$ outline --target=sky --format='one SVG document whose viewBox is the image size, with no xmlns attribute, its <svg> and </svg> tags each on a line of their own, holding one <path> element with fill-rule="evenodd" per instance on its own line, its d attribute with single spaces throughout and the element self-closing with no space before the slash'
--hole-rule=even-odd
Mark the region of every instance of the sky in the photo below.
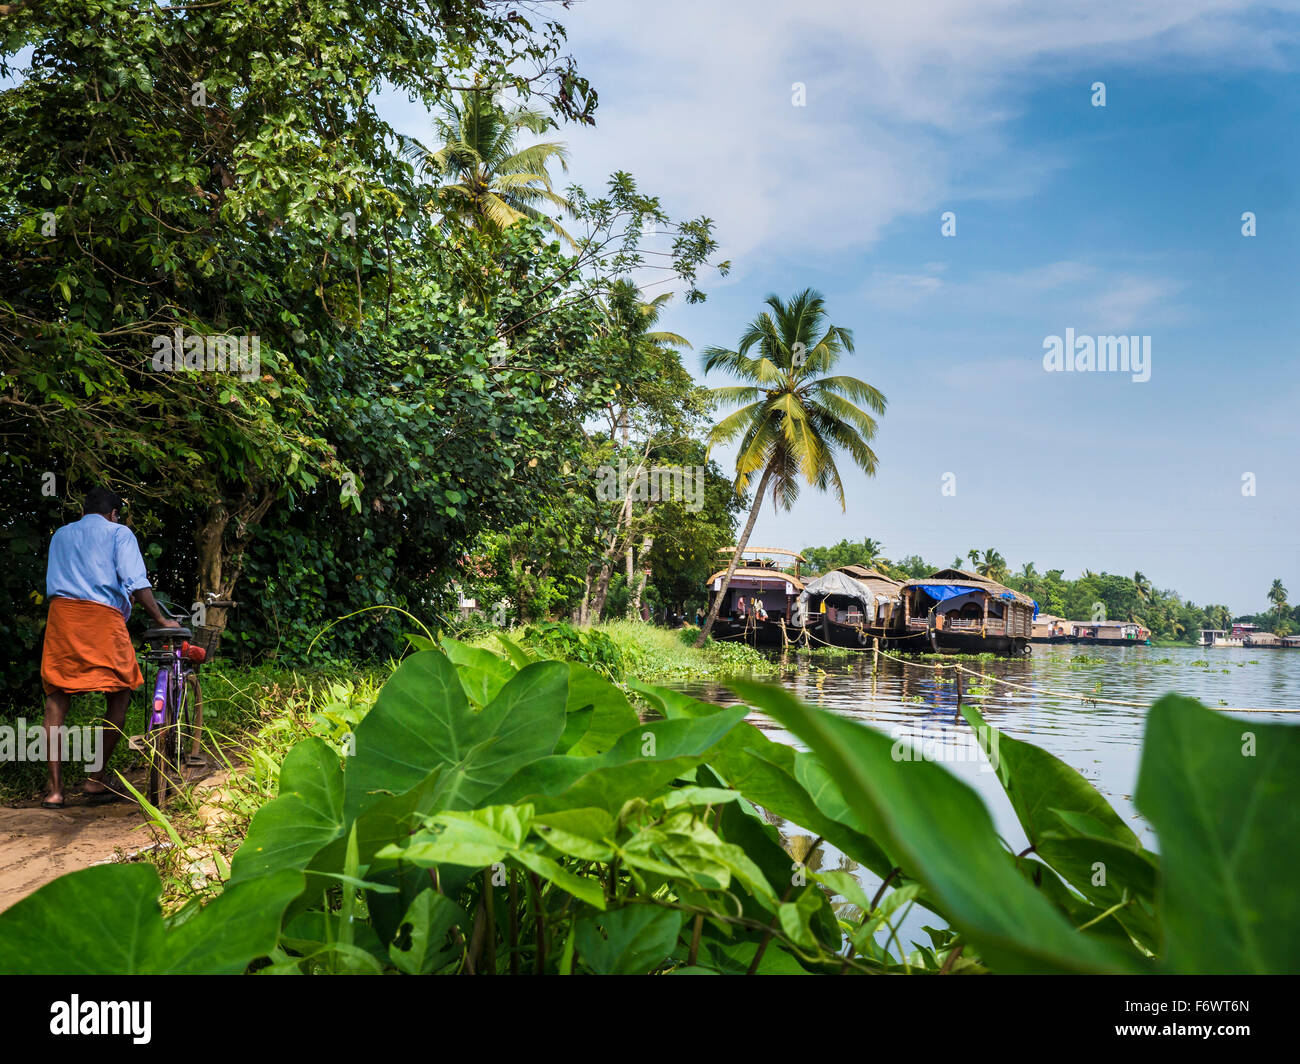
<svg viewBox="0 0 1300 1064">
<path fill-rule="evenodd" d="M 1297 485 L 1300 303 L 1295 297 L 1300 159 L 1300 6 L 1209 1 L 913 0 L 904 6 L 829 0 L 722 2 L 586 0 L 561 13 L 579 66 L 601 95 L 595 128 L 563 127 L 572 154 L 570 178 L 589 188 L 626 169 L 676 217 L 710 216 L 733 272 L 703 277 L 704 306 L 675 301 L 661 324 L 693 342 L 685 361 L 704 384 L 730 383 L 703 371 L 698 351 L 710 345 L 732 346 L 772 292 L 785 298 L 810 285 L 824 294 L 832 322 L 852 329 L 856 350 L 838 368 L 880 387 L 889 402 L 873 444 L 880 466 L 872 479 L 842 459 L 847 508 L 809 487 L 789 513 L 764 504 L 750 542 L 799 548 L 873 536 L 893 559 L 914 553 L 943 566 L 972 548 L 997 548 L 1011 565 L 1144 575 L 1196 602 L 1262 612 L 1274 577 L 1300 598 L 1300 489 Z M 1150 337 L 1149 380 L 1120 372 L 1053 372 L 1044 368 L 1045 340 L 1073 335 Z M 955 236 L 942 235 L 943 212 L 955 212 Z M 1243 235 L 1243 213 L 1254 212 L 1255 236 Z"/>
</svg>

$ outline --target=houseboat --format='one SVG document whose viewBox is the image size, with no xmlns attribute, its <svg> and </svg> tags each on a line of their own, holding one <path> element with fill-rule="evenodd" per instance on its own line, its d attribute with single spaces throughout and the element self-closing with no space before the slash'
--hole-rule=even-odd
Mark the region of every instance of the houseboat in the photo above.
<svg viewBox="0 0 1300 1064">
<path fill-rule="evenodd" d="M 926 578 L 905 581 L 901 587 L 904 636 L 922 635 L 933 651 L 940 652 L 1023 654 L 1028 652 L 1037 605 L 1031 598 L 992 580 L 960 569 L 942 569 Z"/>
<path fill-rule="evenodd" d="M 1075 642 L 1075 637 L 1073 633 L 1073 622 L 1053 615 L 1039 614 L 1032 622 L 1030 642 L 1034 643 L 1049 644 L 1066 644 Z"/>
<path fill-rule="evenodd" d="M 801 625 L 811 644 L 855 648 L 870 646 L 874 639 L 880 639 L 883 645 L 891 645 L 893 639 L 902 634 L 900 592 L 902 583 L 870 567 L 853 564 L 839 567 L 807 582 L 797 602 L 796 623 Z"/>
<path fill-rule="evenodd" d="M 799 634 L 793 623 L 797 601 L 805 586 L 799 577 L 799 563 L 808 561 L 797 552 L 779 548 L 747 548 L 742 554 L 719 609 L 712 635 L 713 639 L 743 641 L 755 646 L 783 647 Z M 726 572 L 724 568 L 709 577 L 708 588 L 713 593 L 720 593 Z M 777 564 L 775 557 L 791 559 L 788 571 Z M 718 553 L 730 557 L 735 548 L 720 548 Z"/>
<path fill-rule="evenodd" d="M 1150 630 L 1134 622 L 1103 621 L 1101 622 L 1077 622 L 1073 625 L 1076 644 L 1082 645 L 1109 646 L 1122 646 L 1149 645 Z"/>
</svg>

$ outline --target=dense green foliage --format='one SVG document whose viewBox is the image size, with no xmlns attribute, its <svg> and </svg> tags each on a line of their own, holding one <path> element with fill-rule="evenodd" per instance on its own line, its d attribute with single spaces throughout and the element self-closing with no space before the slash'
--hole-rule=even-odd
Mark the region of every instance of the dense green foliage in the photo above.
<svg viewBox="0 0 1300 1064">
<path fill-rule="evenodd" d="M 352 731 L 292 747 L 279 770 L 279 795 L 257 812 L 216 896 L 164 919 L 158 910 L 159 877 L 149 865 L 106 865 L 64 876 L 0 915 L 0 970 L 22 973 L 222 972 L 573 973 L 722 972 L 1278 972 L 1290 970 L 1300 938 L 1300 901 L 1291 889 L 1300 809 L 1289 798 L 1300 763 L 1300 733 L 1281 725 L 1244 725 L 1171 695 L 1150 712 L 1135 800 L 1159 836 L 1160 853 L 1149 851 L 1089 783 L 1054 756 L 989 728 L 972 706 L 963 711 L 995 768 L 1032 847 L 1018 856 L 1007 848 L 977 794 L 939 765 L 912 756 L 882 733 L 802 704 L 779 688 L 733 680 L 734 689 L 805 742 L 807 753 L 772 740 L 745 719 L 748 706 L 721 708 L 642 683 L 632 685 L 657 718 L 643 722 L 622 691 L 583 664 L 538 660 L 506 640 L 503 655 L 447 640 L 404 661 Z M 883 883 L 873 898 L 848 871 L 815 872 L 793 858 L 764 811 L 832 845 Z M 927 943 L 900 943 L 897 922 L 915 904 L 935 915 Z"/>
<path fill-rule="evenodd" d="M 156 584 L 184 606 L 209 592 L 243 602 L 225 653 L 298 662 L 325 622 L 381 602 L 439 614 L 455 601 L 449 586 L 481 535 L 514 536 L 567 500 L 597 510 L 588 423 L 613 407 L 703 410 L 689 375 L 644 367 L 617 310 L 631 275 L 657 270 L 702 300 L 695 275 L 715 249 L 708 219 L 676 222 L 624 172 L 601 190 L 546 197 L 545 161 L 557 151 L 513 150 L 510 130 L 593 120 L 596 96 L 564 53 L 563 29 L 496 3 L 443 0 L 428 6 L 246 0 L 171 7 L 121 0 L 58 0 L 14 8 L 0 37 L 0 73 L 19 78 L 0 98 L 0 508 L 0 546 L 12 561 L 0 574 L 0 683 L 33 692 L 44 616 L 42 569 L 49 535 L 78 512 L 85 490 L 101 482 L 125 495 Z M 462 128 L 437 167 L 412 166 L 405 141 L 378 116 L 376 94 L 386 85 L 435 112 L 473 110 L 483 163 L 522 218 L 516 225 L 464 201 L 467 155 Z M 600 523 L 552 520 L 575 528 L 572 563 L 526 596 L 539 615 L 581 596 L 582 574 L 603 551 Z M 338 626 L 316 645 L 317 654 L 380 660 L 401 645 L 396 615 L 374 613 L 367 625 Z M 169 370 L 166 344 L 200 342 L 209 355 L 242 338 L 245 361 Z M 564 205 L 573 239 L 562 247 L 550 221 L 525 208 L 534 200 Z M 671 242 L 649 262 L 640 245 L 650 224 Z M 529 104 L 527 114 L 497 102 L 497 89 Z M 679 520 L 658 542 L 691 533 Z M 212 610 L 206 623 L 226 625 L 225 610 Z"/>
</svg>

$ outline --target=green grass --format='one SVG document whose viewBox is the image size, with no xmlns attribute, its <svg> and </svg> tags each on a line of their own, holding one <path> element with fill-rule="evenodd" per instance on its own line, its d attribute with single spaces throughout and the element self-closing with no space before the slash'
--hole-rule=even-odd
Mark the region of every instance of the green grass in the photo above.
<svg viewBox="0 0 1300 1064">
<path fill-rule="evenodd" d="M 241 743 L 244 738 L 283 714 L 285 707 L 296 700 L 309 699 L 335 681 L 387 676 L 388 668 L 340 665 L 296 671 L 279 666 L 237 667 L 218 661 L 201 669 L 204 704 L 204 748 Z M 42 796 L 45 790 L 46 764 L 23 761 L 7 765 L 0 786 L 0 801 L 22 801 Z M 39 726 L 43 718 L 43 697 L 38 689 L 26 700 L 12 702 L 0 709 L 0 723 L 10 724 L 23 717 L 29 729 Z M 70 727 L 97 724 L 102 718 L 104 700 L 102 694 L 74 695 L 65 724 Z M 146 723 L 146 707 L 152 688 L 148 683 L 133 693 L 124 728 L 124 736 L 143 734 Z M 121 738 L 107 767 L 111 771 L 128 772 L 144 764 L 143 755 L 131 751 L 125 738 Z M 64 788 L 76 795 L 85 776 L 84 766 L 76 761 L 64 765 Z"/>
</svg>

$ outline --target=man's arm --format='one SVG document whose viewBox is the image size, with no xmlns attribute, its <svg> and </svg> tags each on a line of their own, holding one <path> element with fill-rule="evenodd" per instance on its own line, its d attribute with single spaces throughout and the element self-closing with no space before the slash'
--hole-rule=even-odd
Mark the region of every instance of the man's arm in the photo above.
<svg viewBox="0 0 1300 1064">
<path fill-rule="evenodd" d="M 132 593 L 133 600 L 143 606 L 156 623 L 157 627 L 164 628 L 179 628 L 180 626 L 178 622 L 165 616 L 153 595 L 150 586 L 144 586 Z"/>
</svg>

